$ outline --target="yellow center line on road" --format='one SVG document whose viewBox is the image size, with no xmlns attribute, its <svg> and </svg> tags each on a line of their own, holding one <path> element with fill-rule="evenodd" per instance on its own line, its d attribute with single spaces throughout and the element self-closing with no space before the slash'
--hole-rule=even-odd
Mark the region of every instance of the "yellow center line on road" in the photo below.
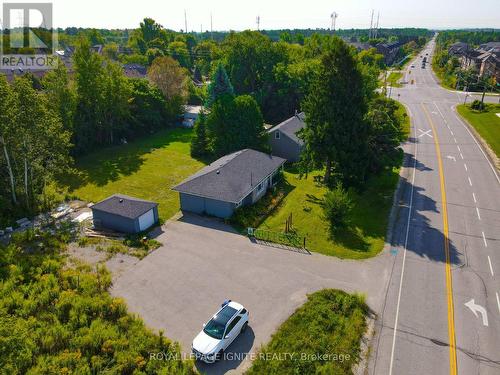
<svg viewBox="0 0 500 375">
<path fill-rule="evenodd" d="M 442 202 L 442 210 L 443 226 L 444 242 L 446 263 L 445 265 L 447 297 L 448 321 L 449 352 L 450 372 L 451 375 L 457 375 L 457 369 L 456 344 L 455 334 L 454 311 L 453 293 L 449 243 L 449 232 L 445 183 L 441 153 L 438 137 L 434 123 L 423 102 L 421 105 L 432 129 L 437 156 L 439 169 L 440 183 Z"/>
</svg>

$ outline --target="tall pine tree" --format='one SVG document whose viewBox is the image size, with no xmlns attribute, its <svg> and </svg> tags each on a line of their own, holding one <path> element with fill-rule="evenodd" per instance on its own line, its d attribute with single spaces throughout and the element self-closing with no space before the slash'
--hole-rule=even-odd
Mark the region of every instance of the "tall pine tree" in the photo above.
<svg viewBox="0 0 500 375">
<path fill-rule="evenodd" d="M 219 63 L 213 75 L 210 83 L 208 89 L 208 96 L 206 106 L 210 107 L 220 98 L 225 95 L 234 96 L 234 90 L 226 71 L 222 64 L 223 63 Z"/>
<path fill-rule="evenodd" d="M 304 159 L 312 162 L 315 167 L 325 167 L 325 174 L 324 178 L 327 183 L 332 182 L 332 176 L 346 187 L 358 186 L 365 181 L 368 163 L 368 127 L 364 119 L 367 108 L 363 77 L 353 53 L 347 44 L 340 39 L 336 37 L 325 43 L 325 50 L 322 56 L 319 70 L 313 81 L 310 92 L 305 101 L 303 107 L 306 114 L 306 126 L 301 136 L 306 143 Z"/>
</svg>

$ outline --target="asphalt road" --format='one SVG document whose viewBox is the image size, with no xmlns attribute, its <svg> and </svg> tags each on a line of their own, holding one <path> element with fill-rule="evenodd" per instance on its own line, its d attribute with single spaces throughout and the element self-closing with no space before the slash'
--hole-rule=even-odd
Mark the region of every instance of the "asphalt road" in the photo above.
<svg viewBox="0 0 500 375">
<path fill-rule="evenodd" d="M 412 136 L 406 147 L 406 173 L 402 182 L 403 196 L 392 238 L 393 269 L 387 288 L 385 304 L 380 315 L 369 374 L 500 374 L 500 178 L 478 143 L 455 112 L 454 107 L 465 100 L 464 94 L 450 91 L 439 86 L 428 63 L 424 70 L 418 55 L 412 69 L 409 64 L 404 76 L 409 83 L 398 89 L 392 89 L 392 97 L 407 105 L 412 121 Z M 428 60 L 432 59 L 434 44 L 432 40 L 422 55 L 428 54 Z M 498 97 L 488 97 L 488 101 L 498 101 Z"/>
</svg>

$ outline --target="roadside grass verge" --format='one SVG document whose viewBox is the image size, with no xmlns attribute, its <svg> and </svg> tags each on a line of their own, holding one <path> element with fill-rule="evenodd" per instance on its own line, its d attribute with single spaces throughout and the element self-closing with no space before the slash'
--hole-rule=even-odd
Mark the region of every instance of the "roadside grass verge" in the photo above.
<svg viewBox="0 0 500 375">
<path fill-rule="evenodd" d="M 500 158 L 500 117 L 495 114 L 500 113 L 500 104 L 487 104 L 485 110 L 480 112 L 471 109 L 469 105 L 461 105 L 457 106 L 458 113 L 472 125 L 480 135 L 484 139 L 499 158 Z"/>
<path fill-rule="evenodd" d="M 119 193 L 154 201 L 159 203 L 159 214 L 161 221 L 165 221 L 174 215 L 179 209 L 178 193 L 171 191 L 171 187 L 180 182 L 204 166 L 203 162 L 193 159 L 190 155 L 190 143 L 193 133 L 191 129 L 169 129 L 124 145 L 107 148 L 93 153 L 77 160 L 74 173 L 60 178 L 60 183 L 68 188 L 69 194 L 83 200 L 95 203 L 115 193 Z"/>
<path fill-rule="evenodd" d="M 399 82 L 403 76 L 403 73 L 399 72 L 391 72 L 388 77 L 387 79 L 387 83 L 389 86 L 396 87 L 402 87 L 402 86 Z"/>
<path fill-rule="evenodd" d="M 261 348 L 259 355 L 247 373 L 248 375 L 267 374 L 352 374 L 352 368 L 360 359 L 360 342 L 366 330 L 366 318 L 370 310 L 360 295 L 351 295 L 339 290 L 326 289 L 315 293 L 308 295 L 308 301 L 280 326 L 269 342 Z"/>
<path fill-rule="evenodd" d="M 409 136 L 411 131 L 411 124 L 410 117 L 409 117 L 405 106 L 399 102 L 395 100 L 395 102 L 398 107 L 398 112 L 397 112 L 401 119 L 402 123 L 403 130 L 406 140 Z"/>
<path fill-rule="evenodd" d="M 353 203 L 353 208 L 350 214 L 350 227 L 338 232 L 333 239 L 330 234 L 328 222 L 323 218 L 323 198 L 327 190 L 325 186 L 314 181 L 314 176 L 323 174 L 319 171 L 301 177 L 295 170 L 285 170 L 284 177 L 291 188 L 288 194 L 283 199 L 278 209 L 274 210 L 263 222 L 258 228 L 283 233 L 287 219 L 291 213 L 293 217 L 293 230 L 298 236 L 307 237 L 306 248 L 312 251 L 341 258 L 362 259 L 375 256 L 383 249 L 389 216 L 392 205 L 393 194 L 399 178 L 399 169 L 384 171 L 380 176 L 373 177 L 367 182 L 365 190 L 361 193 L 351 192 L 349 193 Z"/>
</svg>

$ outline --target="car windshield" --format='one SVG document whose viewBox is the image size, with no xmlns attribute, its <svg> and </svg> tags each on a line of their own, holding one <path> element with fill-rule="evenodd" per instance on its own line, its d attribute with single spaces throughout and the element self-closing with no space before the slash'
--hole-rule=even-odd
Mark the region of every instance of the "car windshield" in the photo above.
<svg viewBox="0 0 500 375">
<path fill-rule="evenodd" d="M 226 306 L 218 312 L 206 325 L 203 331 L 208 335 L 213 338 L 218 339 L 222 339 L 224 334 L 225 328 L 227 323 L 237 311 L 237 310 L 229 306 Z"/>
</svg>

